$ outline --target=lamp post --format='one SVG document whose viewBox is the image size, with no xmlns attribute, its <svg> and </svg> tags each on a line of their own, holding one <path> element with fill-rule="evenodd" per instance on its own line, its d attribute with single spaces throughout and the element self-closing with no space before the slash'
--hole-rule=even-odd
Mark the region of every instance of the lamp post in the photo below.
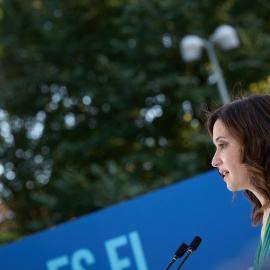
<svg viewBox="0 0 270 270">
<path fill-rule="evenodd" d="M 230 50 L 235 48 L 239 46 L 240 42 L 236 32 L 232 26 L 228 25 L 220 25 L 215 31 L 208 41 L 195 35 L 189 35 L 183 38 L 180 43 L 180 50 L 182 58 L 185 62 L 190 62 L 198 60 L 201 58 L 202 50 L 204 47 L 207 52 L 209 59 L 211 63 L 213 72 L 216 76 L 216 80 L 220 96 L 223 104 L 227 104 L 230 100 L 226 84 L 214 49 L 215 42 L 222 50 Z"/>
</svg>

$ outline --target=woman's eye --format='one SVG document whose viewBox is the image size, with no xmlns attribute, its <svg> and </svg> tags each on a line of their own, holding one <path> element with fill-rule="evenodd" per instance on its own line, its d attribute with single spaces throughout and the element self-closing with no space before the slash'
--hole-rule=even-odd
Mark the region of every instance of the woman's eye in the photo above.
<svg viewBox="0 0 270 270">
<path fill-rule="evenodd" d="M 219 144 L 219 146 L 221 149 L 221 150 L 225 148 L 226 146 L 226 144 L 222 143 L 223 144 Z"/>
</svg>

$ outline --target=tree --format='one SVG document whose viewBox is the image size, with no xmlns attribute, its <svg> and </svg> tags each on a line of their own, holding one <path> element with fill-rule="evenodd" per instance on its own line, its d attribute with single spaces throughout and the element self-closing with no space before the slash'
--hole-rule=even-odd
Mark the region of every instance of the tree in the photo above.
<svg viewBox="0 0 270 270">
<path fill-rule="evenodd" d="M 203 109 L 218 103 L 219 97 L 215 85 L 208 85 L 209 64 L 205 53 L 201 62 L 185 64 L 181 61 L 178 45 L 182 37 L 191 33 L 207 38 L 218 25 L 226 23 L 235 26 L 241 38 L 242 48 L 230 52 L 222 52 L 216 48 L 229 89 L 238 81 L 244 80 L 246 88 L 258 89 L 258 82 L 267 78 L 270 69 L 265 64 L 270 57 L 268 49 L 269 36 L 267 15 L 268 1 L 261 1 L 251 10 L 242 6 L 242 1 L 226 1 L 221 4 L 217 0 L 180 2 L 175 0 L 159 1 L 108 0 L 104 1 L 86 0 L 25 0 L 2 0 L 0 28 L 0 72 L 1 76 L 0 107 L 1 166 L 0 191 L 3 202 L 12 212 L 13 225 L 8 231 L 3 242 L 25 235 L 172 183 L 210 169 L 211 149 L 210 141 L 204 128 Z"/>
</svg>

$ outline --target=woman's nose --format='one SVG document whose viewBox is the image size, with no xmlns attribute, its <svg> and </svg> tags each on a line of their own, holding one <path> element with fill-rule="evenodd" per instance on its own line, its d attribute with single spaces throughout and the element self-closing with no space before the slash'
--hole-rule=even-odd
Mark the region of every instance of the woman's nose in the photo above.
<svg viewBox="0 0 270 270">
<path fill-rule="evenodd" d="M 222 164 L 222 160 L 220 158 L 217 154 L 217 152 L 216 152 L 212 160 L 211 165 L 214 167 L 218 167 Z"/>
</svg>

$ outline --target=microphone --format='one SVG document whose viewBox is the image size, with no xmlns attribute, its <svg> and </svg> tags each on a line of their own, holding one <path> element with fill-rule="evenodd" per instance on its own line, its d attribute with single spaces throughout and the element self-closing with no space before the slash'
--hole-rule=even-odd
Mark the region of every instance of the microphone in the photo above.
<svg viewBox="0 0 270 270">
<path fill-rule="evenodd" d="M 171 267 L 171 266 L 177 259 L 182 257 L 186 252 L 188 248 L 188 245 L 187 244 L 183 242 L 176 251 L 175 254 L 174 258 L 172 260 L 166 269 L 167 270 Z"/>
<path fill-rule="evenodd" d="M 179 265 L 177 269 L 178 270 L 180 269 L 190 254 L 198 248 L 201 242 L 202 241 L 200 237 L 196 236 L 192 241 L 189 246 L 188 248 L 188 252 L 182 261 Z"/>
</svg>

